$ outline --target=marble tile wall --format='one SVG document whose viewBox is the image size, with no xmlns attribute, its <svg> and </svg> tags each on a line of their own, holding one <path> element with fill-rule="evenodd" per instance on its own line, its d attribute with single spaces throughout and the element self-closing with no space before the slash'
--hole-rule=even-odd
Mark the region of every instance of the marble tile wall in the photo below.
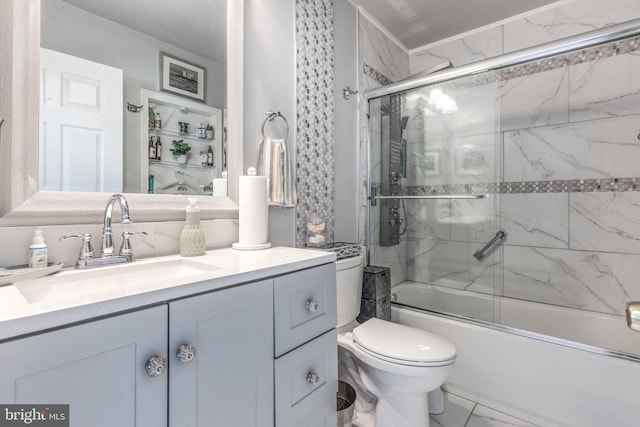
<svg viewBox="0 0 640 427">
<path fill-rule="evenodd" d="M 638 120 L 640 104 L 639 40 L 629 39 L 598 48 L 504 70 L 492 76 L 477 76 L 438 87 L 458 102 L 458 112 L 446 116 L 429 113 L 426 101 L 432 88 L 424 88 L 406 96 L 403 114 L 410 116 L 406 132 L 408 165 L 405 190 L 408 195 L 486 193 L 493 197 L 484 200 L 406 202 L 407 231 L 398 247 L 384 248 L 376 246 L 377 229 L 373 232 L 372 259 L 392 268 L 392 284 L 408 280 L 620 315 L 626 300 L 639 297 L 640 288 L 633 280 L 640 251 L 640 228 L 634 218 L 640 218 L 640 145 Z M 360 16 L 360 37 L 361 91 L 388 83 L 448 60 L 460 65 L 639 17 L 640 3 L 633 0 L 614 0 L 615 7 L 593 0 L 576 0 L 495 28 L 411 52 L 407 66 L 400 49 L 392 53 L 391 44 L 364 16 Z M 504 245 L 479 264 L 471 255 L 488 241 L 500 226 L 510 234 Z M 364 241 L 366 196 L 363 186 L 359 195 L 362 202 L 361 235 Z M 366 102 L 362 97 L 361 138 L 366 138 Z M 366 182 L 366 154 L 361 155 L 362 183 Z M 374 164 L 379 162 L 379 154 L 373 149 Z M 376 212 L 372 226 L 378 226 Z"/>
<path fill-rule="evenodd" d="M 490 193 L 493 197 L 484 200 L 412 203 L 408 213 L 407 279 L 445 286 L 594 311 L 622 315 L 626 301 L 640 297 L 637 266 L 640 254 L 640 178 L 639 73 L 639 40 L 629 39 L 602 47 L 500 72 L 498 78 L 488 78 L 471 91 L 484 89 L 484 95 L 460 96 L 470 85 L 457 83 L 461 109 L 466 109 L 469 101 L 480 100 L 466 119 L 480 121 L 452 129 L 451 119 L 425 118 L 422 136 L 418 126 L 410 132 L 408 194 L 464 193 Z M 414 52 L 409 59 L 412 73 L 449 59 L 457 66 L 640 16 L 640 2 L 616 0 L 617 11 L 594 0 L 577 0 L 560 7 L 455 41 Z M 501 227 L 510 234 L 502 247 L 480 264 L 471 256 Z M 484 159 L 485 172 L 460 176 L 460 149 L 473 152 L 472 159 Z M 421 115 L 418 96 L 407 103 L 412 115 Z M 439 152 L 439 174 L 433 174 L 433 152 Z M 453 95 L 456 84 L 450 83 L 450 89 Z M 422 88 L 422 98 L 430 88 Z"/>
</svg>

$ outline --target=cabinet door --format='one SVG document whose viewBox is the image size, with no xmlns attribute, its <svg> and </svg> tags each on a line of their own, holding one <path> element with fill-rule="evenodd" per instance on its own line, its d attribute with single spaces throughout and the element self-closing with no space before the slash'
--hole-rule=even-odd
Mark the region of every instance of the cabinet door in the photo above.
<svg viewBox="0 0 640 427">
<path fill-rule="evenodd" d="M 70 427 L 119 427 L 162 426 L 167 424 L 166 406 L 167 396 L 167 374 L 152 378 L 145 373 L 146 360 L 156 355 L 166 358 L 167 328 L 167 306 L 160 306 L 0 344 L 0 364 L 2 371 L 0 378 L 0 402 L 21 404 L 69 404 Z"/>
<path fill-rule="evenodd" d="M 273 282 L 268 280 L 240 286 L 170 303 L 169 347 L 171 368 L 169 381 L 170 385 L 169 423 L 170 427 L 209 427 L 213 426 L 230 427 L 273 426 Z M 179 363 L 176 354 L 181 345 L 195 345 L 196 354 L 190 362 Z"/>
</svg>

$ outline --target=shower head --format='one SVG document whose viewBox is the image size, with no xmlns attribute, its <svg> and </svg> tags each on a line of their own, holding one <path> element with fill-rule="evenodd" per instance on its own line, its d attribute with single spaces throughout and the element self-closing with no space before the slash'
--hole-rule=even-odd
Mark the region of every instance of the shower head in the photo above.
<svg viewBox="0 0 640 427">
<path fill-rule="evenodd" d="M 401 119 L 401 130 L 405 130 L 407 125 L 408 119 L 409 121 L 409 116 L 403 116 Z"/>
</svg>

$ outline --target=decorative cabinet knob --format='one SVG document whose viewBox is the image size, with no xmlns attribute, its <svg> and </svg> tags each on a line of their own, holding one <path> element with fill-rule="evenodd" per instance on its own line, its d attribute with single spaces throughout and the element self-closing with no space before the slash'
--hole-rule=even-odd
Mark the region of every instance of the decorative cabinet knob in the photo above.
<svg viewBox="0 0 640 427">
<path fill-rule="evenodd" d="M 164 374 L 167 368 L 168 364 L 167 360 L 159 356 L 152 356 L 148 361 L 145 367 L 146 373 L 151 377 L 158 377 Z"/>
<path fill-rule="evenodd" d="M 317 385 L 320 380 L 319 374 L 313 371 L 312 371 L 308 373 L 306 379 L 307 383 L 311 385 Z"/>
<path fill-rule="evenodd" d="M 180 363 L 187 363 L 192 361 L 195 357 L 197 352 L 195 346 L 190 344 L 183 344 L 179 346 L 176 354 Z"/>
<path fill-rule="evenodd" d="M 319 306 L 317 300 L 313 299 L 309 299 L 308 301 L 307 299 L 305 306 L 306 310 L 312 313 L 318 310 Z"/>
</svg>

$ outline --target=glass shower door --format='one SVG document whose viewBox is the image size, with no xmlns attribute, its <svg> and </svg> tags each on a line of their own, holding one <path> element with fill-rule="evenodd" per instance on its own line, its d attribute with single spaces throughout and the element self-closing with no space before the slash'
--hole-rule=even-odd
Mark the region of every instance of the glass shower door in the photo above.
<svg viewBox="0 0 640 427">
<path fill-rule="evenodd" d="M 486 257 L 479 259 L 473 256 L 500 232 L 498 191 L 500 180 L 500 142 L 498 88 L 494 72 L 487 72 L 370 100 L 370 143 L 369 162 L 371 205 L 369 211 L 369 264 L 391 267 L 392 299 L 395 303 L 418 308 L 495 322 L 499 321 L 499 296 L 501 292 L 501 239 L 486 250 Z"/>
</svg>

